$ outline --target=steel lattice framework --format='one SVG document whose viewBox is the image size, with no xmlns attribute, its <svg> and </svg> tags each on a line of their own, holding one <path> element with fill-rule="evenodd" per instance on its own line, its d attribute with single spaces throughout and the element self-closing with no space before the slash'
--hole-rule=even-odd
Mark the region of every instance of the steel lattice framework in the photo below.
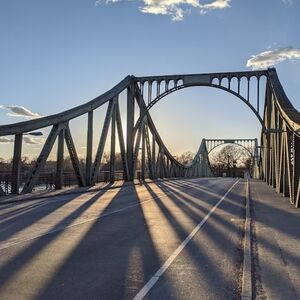
<svg viewBox="0 0 300 300">
<path fill-rule="evenodd" d="M 79 186 L 91 186 L 95 184 L 97 175 L 99 171 L 106 141 L 110 139 L 110 163 L 109 180 L 114 183 L 116 171 L 115 167 L 116 137 L 118 137 L 123 168 L 123 176 L 125 180 L 131 181 L 136 177 L 138 161 L 140 165 L 140 178 L 143 179 L 148 176 L 153 179 L 160 177 L 179 177 L 212 176 L 208 159 L 208 153 L 211 149 L 207 143 L 210 140 L 203 140 L 193 161 L 189 165 L 184 165 L 177 161 L 168 150 L 159 134 L 148 110 L 166 96 L 178 90 L 190 87 L 201 86 L 211 87 L 225 91 L 235 96 L 246 104 L 256 116 L 262 127 L 259 166 L 260 178 L 276 188 L 278 192 L 290 197 L 291 202 L 298 207 L 300 194 L 299 174 L 300 154 L 300 114 L 292 105 L 286 96 L 280 83 L 275 68 L 261 71 L 215 73 L 203 74 L 154 76 L 142 77 L 128 76 L 113 88 L 105 93 L 87 103 L 55 115 L 9 125 L 0 126 L 0 136 L 15 135 L 14 144 L 13 163 L 11 181 L 11 193 L 19 193 L 21 185 L 23 193 L 30 193 L 37 183 L 55 142 L 57 140 L 57 154 L 55 186 L 58 190 L 63 187 L 64 144 L 66 144 Z M 20 181 L 20 168 L 23 134 L 46 127 L 52 128 L 46 140 L 30 175 L 24 185 Z M 87 114 L 88 122 L 87 129 L 86 156 L 85 171 L 81 168 L 69 124 L 70 121 Z M 108 105 L 94 161 L 93 159 L 93 139 L 94 111 L 107 103 Z M 119 103 L 120 94 L 127 90 L 127 106 L 125 136 L 123 132 Z M 265 99 L 261 99 L 260 92 L 262 78 L 264 78 Z M 256 88 L 256 100 L 254 105 L 250 100 L 250 94 Z M 257 142 L 255 142 L 255 154 L 257 158 Z M 5 194 L 1 186 L 0 194 Z M 140 115 L 138 119 L 134 118 L 136 114 Z M 232 82 L 237 82 L 234 88 Z M 109 128 L 111 134 L 108 138 Z"/>
</svg>

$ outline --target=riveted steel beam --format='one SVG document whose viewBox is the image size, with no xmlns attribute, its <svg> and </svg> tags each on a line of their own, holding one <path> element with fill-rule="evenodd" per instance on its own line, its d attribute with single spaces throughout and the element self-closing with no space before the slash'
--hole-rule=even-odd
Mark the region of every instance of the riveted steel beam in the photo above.
<svg viewBox="0 0 300 300">
<path fill-rule="evenodd" d="M 128 166 L 127 157 L 126 152 L 124 139 L 122 125 L 120 111 L 119 107 L 119 103 L 117 100 L 115 104 L 116 106 L 116 118 L 117 128 L 119 140 L 120 149 L 123 167 L 124 177 L 125 180 L 128 181 L 130 180 L 130 176 Z"/>
<path fill-rule="evenodd" d="M 111 120 L 111 140 L 110 159 L 110 183 L 114 183 L 115 179 L 115 153 L 116 135 L 116 106 L 114 103 L 113 109 Z M 115 104 L 117 100 L 117 99 L 114 98 L 114 102 Z"/>
<path fill-rule="evenodd" d="M 19 194 L 20 182 L 21 161 L 22 143 L 23 138 L 23 134 L 21 133 L 15 135 L 14 146 L 13 164 L 12 167 L 12 183 L 11 192 L 13 194 Z"/>
<path fill-rule="evenodd" d="M 72 164 L 77 180 L 79 186 L 86 186 L 86 184 L 85 179 L 83 175 L 78 157 L 71 133 L 70 129 L 68 124 L 66 125 L 65 134 L 65 139 L 67 147 L 71 160 Z"/>
<path fill-rule="evenodd" d="M 63 122 L 62 124 L 58 124 L 53 126 L 49 134 L 41 152 L 37 160 L 29 177 L 22 190 L 22 193 L 31 193 L 38 180 L 41 171 L 44 167 L 46 163 L 48 157 L 52 149 L 54 143 L 57 137 L 61 130 L 65 128 L 65 124 Z"/>
<path fill-rule="evenodd" d="M 64 179 L 63 175 L 64 167 L 64 145 L 65 133 L 65 129 L 62 129 L 58 135 L 57 157 L 56 170 L 55 185 L 55 189 L 62 189 L 64 184 Z"/>
<path fill-rule="evenodd" d="M 91 184 L 91 179 L 92 163 L 93 143 L 93 111 L 90 111 L 88 114 L 88 119 L 87 138 L 86 158 L 86 170 L 85 177 L 86 183 L 89 187 Z"/>
<path fill-rule="evenodd" d="M 134 116 L 135 100 L 134 96 L 135 92 L 135 86 L 133 82 L 132 81 L 130 85 L 127 89 L 127 129 L 126 142 L 127 160 L 129 172 L 130 180 L 133 180 L 134 176 L 134 123 Z"/>
<path fill-rule="evenodd" d="M 106 140 L 109 128 L 111 117 L 113 112 L 114 104 L 115 103 L 113 99 L 111 99 L 108 106 L 104 122 L 103 127 L 98 146 L 92 170 L 91 179 L 91 185 L 94 185 L 96 180 L 96 176 L 100 166 L 104 150 Z"/>
</svg>

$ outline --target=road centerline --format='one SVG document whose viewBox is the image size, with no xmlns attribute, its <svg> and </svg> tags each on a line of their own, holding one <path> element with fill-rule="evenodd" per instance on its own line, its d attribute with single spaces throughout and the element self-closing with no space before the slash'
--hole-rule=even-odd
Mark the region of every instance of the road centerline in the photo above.
<svg viewBox="0 0 300 300">
<path fill-rule="evenodd" d="M 187 245 L 190 241 L 196 234 L 206 222 L 218 206 L 220 205 L 230 192 L 240 180 L 239 178 L 226 192 L 221 198 L 212 208 L 209 212 L 201 221 L 191 232 L 185 239 L 175 250 L 169 257 L 165 262 L 155 273 L 136 295 L 133 299 L 134 300 L 140 300 L 144 298 L 157 282 L 160 278 L 167 270 L 172 263 L 181 252 Z"/>
</svg>

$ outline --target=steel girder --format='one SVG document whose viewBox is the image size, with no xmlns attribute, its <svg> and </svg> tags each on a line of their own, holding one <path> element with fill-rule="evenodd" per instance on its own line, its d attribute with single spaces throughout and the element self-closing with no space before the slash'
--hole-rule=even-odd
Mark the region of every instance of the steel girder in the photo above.
<svg viewBox="0 0 300 300">
<path fill-rule="evenodd" d="M 138 77 L 128 76 L 109 91 L 87 103 L 56 115 L 14 124 L 0 126 L 0 136 L 15 135 L 15 142 L 12 172 L 11 189 L 13 193 L 18 193 L 21 185 L 20 178 L 20 165 L 22 149 L 23 134 L 36 129 L 52 126 L 51 132 L 47 138 L 34 167 L 22 191 L 27 193 L 32 191 L 46 162 L 54 143 L 58 139 L 56 176 L 55 187 L 60 189 L 63 185 L 63 171 L 64 141 L 66 143 L 78 184 L 82 186 L 95 184 L 100 168 L 106 142 L 110 141 L 110 174 L 109 178 L 112 183 L 115 179 L 115 155 L 116 139 L 118 135 L 123 168 L 124 180 L 132 181 L 140 171 L 140 178 L 175 177 L 210 176 L 211 172 L 209 167 L 208 154 L 214 141 L 210 140 L 202 141 L 197 154 L 191 164 L 183 165 L 174 158 L 164 144 L 149 113 L 150 108 L 166 96 L 180 89 L 196 86 L 206 86 L 223 90 L 234 95 L 246 104 L 255 114 L 262 126 L 260 155 L 257 154 L 257 142 L 252 140 L 234 141 L 247 148 L 244 143 L 254 143 L 256 148 L 254 155 L 255 159 L 260 156 L 259 164 L 259 172 L 261 178 L 289 197 L 294 205 L 299 206 L 300 185 L 299 180 L 299 148 L 300 120 L 299 113 L 288 100 L 279 81 L 275 69 L 261 71 L 235 72 Z M 69 126 L 69 121 L 86 114 L 88 118 L 87 127 L 87 146 L 84 173 L 81 168 Z M 108 102 L 107 111 L 94 160 L 93 159 L 93 138 L 94 110 Z M 123 131 L 119 106 L 119 95 L 127 89 L 126 140 Z M 266 92 L 263 113 L 260 109 L 261 105 L 260 91 L 262 77 L 266 78 Z M 253 90 L 253 82 L 256 89 L 256 103 L 250 102 L 250 94 Z M 138 110 L 139 119 L 135 120 L 135 106 Z M 233 87 L 233 80 L 237 81 L 237 87 Z M 111 128 L 111 134 L 108 138 L 108 129 Z M 4 190 L 0 188 L 0 194 L 4 194 Z M 246 88 L 241 82 L 246 82 Z"/>
<path fill-rule="evenodd" d="M 274 187 L 277 191 L 290 198 L 290 202 L 298 208 L 300 204 L 299 198 L 300 194 L 300 144 L 300 114 L 293 106 L 288 99 L 280 83 L 275 69 L 271 69 L 269 73 L 267 84 L 264 112 L 264 126 L 261 137 L 261 179 Z"/>
</svg>

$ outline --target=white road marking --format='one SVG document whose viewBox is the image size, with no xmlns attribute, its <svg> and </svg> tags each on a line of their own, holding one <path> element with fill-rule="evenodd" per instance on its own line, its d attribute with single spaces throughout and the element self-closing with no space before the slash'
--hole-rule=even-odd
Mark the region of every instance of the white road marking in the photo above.
<svg viewBox="0 0 300 300">
<path fill-rule="evenodd" d="M 241 299 L 243 300 L 252 299 L 252 269 L 251 264 L 252 260 L 251 243 L 251 225 L 250 202 L 250 185 L 249 178 L 247 178 L 246 195 L 246 218 L 244 228 L 245 228 L 244 247 L 243 273 L 242 280 L 242 292 Z"/>
<path fill-rule="evenodd" d="M 193 230 L 171 255 L 162 266 L 145 285 L 138 293 L 134 298 L 133 300 L 139 300 L 143 299 L 156 283 L 160 278 L 166 271 L 175 259 L 186 246 L 189 242 L 201 228 L 206 222 L 214 211 L 221 203 L 227 196 L 233 188 L 240 180 L 239 178 L 227 191 L 222 197 L 202 220 Z"/>
</svg>

